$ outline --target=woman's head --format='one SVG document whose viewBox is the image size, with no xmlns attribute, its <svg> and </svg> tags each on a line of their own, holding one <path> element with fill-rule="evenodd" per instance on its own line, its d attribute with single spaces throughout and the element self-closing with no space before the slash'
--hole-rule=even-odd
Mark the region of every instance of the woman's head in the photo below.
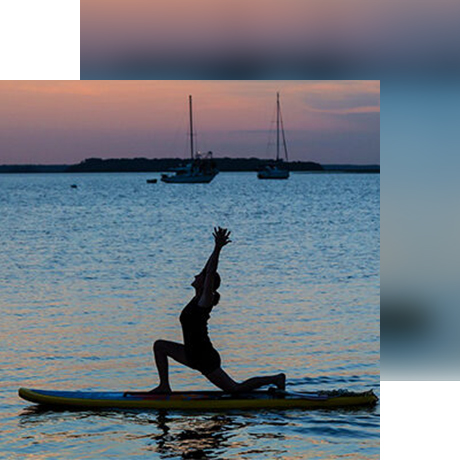
<svg viewBox="0 0 460 460">
<path fill-rule="evenodd" d="M 204 271 L 203 271 L 196 275 L 194 280 L 191 285 L 195 288 L 196 294 L 199 297 L 203 291 L 206 275 Z M 217 291 L 221 283 L 221 279 L 219 273 L 216 272 L 214 275 L 214 281 L 213 285 L 214 295 L 213 305 L 217 305 L 220 299 L 220 295 Z"/>
<path fill-rule="evenodd" d="M 213 287 L 214 291 L 213 302 L 213 306 L 217 305 L 219 303 L 220 297 L 220 293 L 216 290 L 220 287 L 221 281 L 220 275 L 216 272 L 214 276 L 214 280 Z"/>
</svg>

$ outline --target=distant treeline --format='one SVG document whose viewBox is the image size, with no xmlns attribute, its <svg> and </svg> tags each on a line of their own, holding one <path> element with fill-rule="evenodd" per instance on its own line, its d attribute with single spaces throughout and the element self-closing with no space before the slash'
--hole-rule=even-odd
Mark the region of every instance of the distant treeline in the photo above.
<svg viewBox="0 0 460 460">
<path fill-rule="evenodd" d="M 360 173 L 380 173 L 380 165 L 348 165 L 342 164 L 344 165 L 322 165 L 325 172 L 337 172 Z"/>
<path fill-rule="evenodd" d="M 68 166 L 67 172 L 162 172 L 179 166 L 187 162 L 187 160 L 176 158 L 149 159 L 145 158 L 125 159 L 109 159 L 105 160 L 96 158 L 90 158 L 76 165 Z M 255 158 L 215 158 L 214 161 L 218 170 L 224 172 L 248 171 L 255 172 L 272 161 Z M 322 171 L 323 169 L 320 164 L 312 162 L 288 162 L 289 170 L 298 171 Z"/>
<path fill-rule="evenodd" d="M 181 165 L 187 162 L 187 160 L 176 158 L 169 158 L 149 159 L 145 158 L 123 159 L 109 159 L 89 158 L 78 164 L 72 165 L 0 165 L 0 173 L 46 173 L 71 172 L 163 172 Z M 292 171 L 312 171 L 360 173 L 380 173 L 380 165 L 370 165 L 366 166 L 358 165 L 323 165 L 313 162 L 294 161 L 284 164 Z M 232 172 L 245 171 L 252 172 L 257 171 L 267 164 L 272 163 L 272 160 L 253 158 L 215 158 L 214 161 L 218 170 L 224 172 Z"/>
<path fill-rule="evenodd" d="M 0 165 L 0 173 L 49 173 L 64 172 L 68 169 L 69 165 Z"/>
</svg>

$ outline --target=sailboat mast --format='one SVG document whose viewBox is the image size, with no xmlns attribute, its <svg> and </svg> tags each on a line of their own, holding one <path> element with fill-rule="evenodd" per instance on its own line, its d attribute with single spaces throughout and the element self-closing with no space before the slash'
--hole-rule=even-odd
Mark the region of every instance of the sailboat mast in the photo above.
<svg viewBox="0 0 460 460">
<path fill-rule="evenodd" d="M 192 106 L 192 97 L 193 96 L 189 95 L 189 107 L 190 127 L 190 139 L 191 157 L 192 161 L 194 158 L 194 152 L 193 129 L 193 125 Z"/>
<path fill-rule="evenodd" d="M 277 92 L 277 152 L 276 161 L 279 161 L 279 140 L 280 117 L 280 109 L 279 96 L 279 92 Z"/>
<path fill-rule="evenodd" d="M 288 161 L 288 155 L 286 141 L 285 135 L 283 118 L 280 109 L 280 119 L 281 129 L 283 140 L 283 144 L 284 148 L 285 156 L 286 161 Z"/>
</svg>

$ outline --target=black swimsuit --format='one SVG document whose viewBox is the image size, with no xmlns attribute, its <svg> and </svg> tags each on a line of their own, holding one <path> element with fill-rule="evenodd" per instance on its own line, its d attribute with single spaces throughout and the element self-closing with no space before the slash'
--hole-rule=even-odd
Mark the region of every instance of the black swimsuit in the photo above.
<svg viewBox="0 0 460 460">
<path fill-rule="evenodd" d="M 198 370 L 205 375 L 219 368 L 221 364 L 220 354 L 213 347 L 208 334 L 207 323 L 210 317 L 211 308 L 206 308 L 198 306 L 198 300 L 195 296 L 183 309 L 180 316 L 180 321 L 182 326 L 185 349 L 186 356 L 189 366 Z"/>
</svg>

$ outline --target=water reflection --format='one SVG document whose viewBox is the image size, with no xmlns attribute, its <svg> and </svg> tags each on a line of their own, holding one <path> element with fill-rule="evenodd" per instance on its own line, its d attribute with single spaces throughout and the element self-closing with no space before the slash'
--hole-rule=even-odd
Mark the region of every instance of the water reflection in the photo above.
<svg viewBox="0 0 460 460">
<path fill-rule="evenodd" d="M 166 457 L 179 455 L 183 458 L 192 459 L 198 459 L 219 458 L 219 453 L 229 447 L 232 430 L 239 425 L 231 418 L 222 414 L 218 414 L 202 417 L 194 417 L 192 414 L 182 419 L 176 420 L 165 412 L 158 412 L 156 419 L 157 427 L 162 431 L 159 435 L 155 436 L 156 444 L 155 451 Z"/>
<path fill-rule="evenodd" d="M 280 458 L 286 451 L 285 443 L 292 437 L 283 432 L 283 428 L 289 425 L 296 427 L 295 414 L 288 417 L 285 411 L 275 411 L 264 413 L 264 417 L 260 418 L 260 412 L 255 413 L 232 411 L 228 413 L 179 412 L 162 410 L 153 412 L 127 410 L 107 411 L 87 411 L 63 409 L 55 409 L 51 410 L 41 406 L 29 406 L 19 416 L 19 427 L 27 431 L 29 439 L 34 439 L 33 435 L 47 438 L 55 442 L 71 439 L 86 439 L 99 436 L 108 441 L 112 436 L 117 437 L 118 441 L 141 442 L 141 450 L 159 454 L 162 458 L 211 459 L 221 458 L 228 452 L 246 453 L 250 455 L 270 453 L 273 458 Z M 80 426 L 82 431 L 57 432 L 53 430 L 47 433 L 48 426 L 54 426 L 58 422 L 63 425 Z M 92 431 L 91 427 L 104 425 L 108 422 L 109 430 Z M 122 434 L 118 430 L 121 425 L 124 429 Z M 77 424 L 84 420 L 84 425 Z"/>
</svg>

